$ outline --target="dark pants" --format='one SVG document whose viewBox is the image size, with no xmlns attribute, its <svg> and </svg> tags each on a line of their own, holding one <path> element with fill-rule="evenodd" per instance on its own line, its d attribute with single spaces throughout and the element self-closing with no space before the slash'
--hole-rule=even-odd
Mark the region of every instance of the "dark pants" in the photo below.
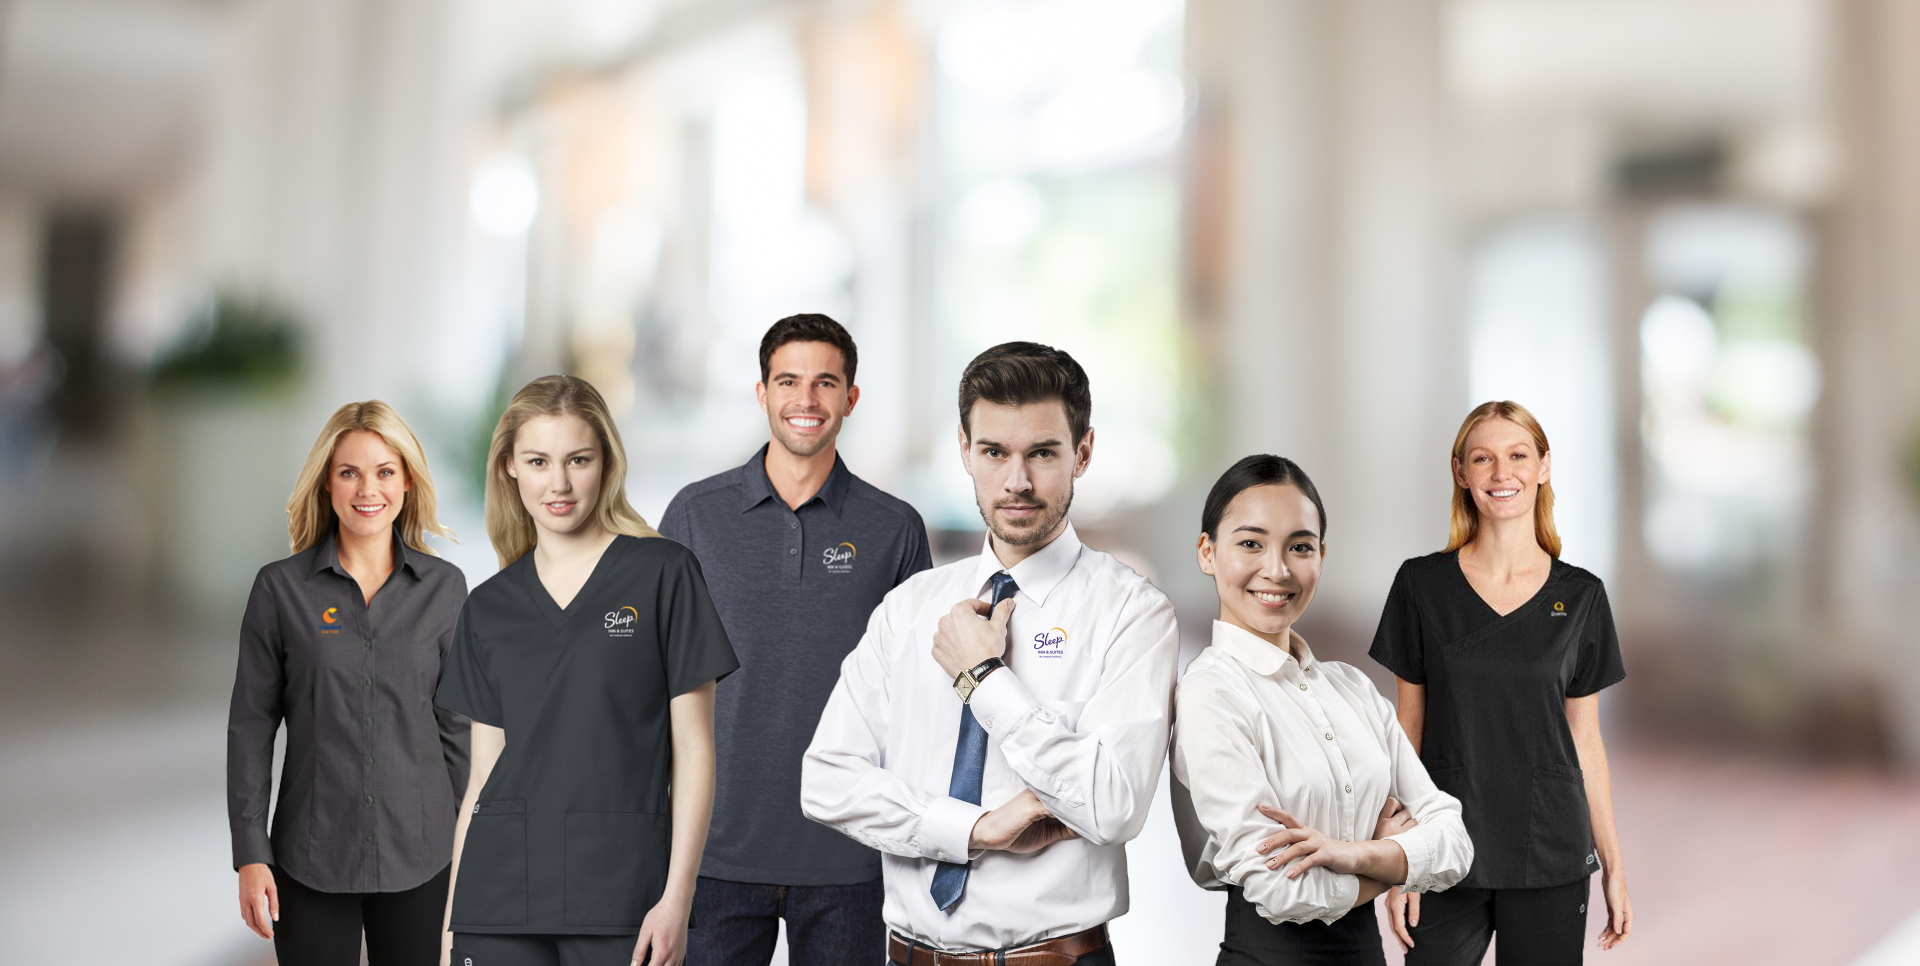
<svg viewBox="0 0 1920 966">
<path fill-rule="evenodd" d="M 409 966 L 438 961 L 450 874 L 446 868 L 422 885 L 399 893 L 324 893 L 309 888 L 278 868 L 272 870 L 279 896 L 280 920 L 273 924 L 275 950 L 280 966 L 359 966 L 363 930 L 370 966 Z"/>
<path fill-rule="evenodd" d="M 456 933 L 453 940 L 451 966 L 630 966 L 638 939 L 637 929 L 633 935 L 618 936 Z"/>
<path fill-rule="evenodd" d="M 1531 889 L 1484 889 L 1461 887 L 1423 894 L 1419 925 L 1409 929 L 1415 945 L 1406 957 L 1407 966 L 1445 966 L 1482 963 L 1491 938 L 1497 933 L 1496 962 L 1504 966 L 1578 966 L 1582 963 L 1590 881 L 1585 878 L 1565 886 Z"/>
<path fill-rule="evenodd" d="M 886 927 L 881 913 L 884 902 L 883 880 L 840 886 L 783 886 L 735 882 L 699 876 L 694 899 L 693 928 L 689 930 L 686 966 L 764 966 L 772 961 L 781 918 L 786 920 L 789 963 L 793 966 L 841 966 L 848 963 L 870 963 L 886 956 Z"/>
<path fill-rule="evenodd" d="M 1373 902 L 1358 906 L 1330 924 L 1316 921 L 1304 923 L 1272 923 L 1262 916 L 1238 886 L 1228 889 L 1224 934 L 1215 966 L 1344 966 L 1348 964 L 1386 966 Z"/>
</svg>

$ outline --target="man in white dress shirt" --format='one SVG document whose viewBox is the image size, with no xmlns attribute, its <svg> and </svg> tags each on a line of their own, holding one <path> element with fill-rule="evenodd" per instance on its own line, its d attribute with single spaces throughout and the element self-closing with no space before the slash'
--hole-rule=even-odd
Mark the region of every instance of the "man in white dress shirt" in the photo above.
<svg viewBox="0 0 1920 966">
<path fill-rule="evenodd" d="M 802 766 L 803 813 L 882 852 L 889 961 L 904 966 L 1012 964 L 1106 966 L 1114 962 L 1103 925 L 1129 908 L 1125 846 L 1145 821 L 1167 745 L 1178 649 L 1175 615 L 1165 595 L 1112 557 L 1081 545 L 1067 516 L 1075 483 L 1092 458 L 1091 399 L 1085 372 L 1066 352 L 1018 341 L 987 350 L 970 363 L 961 378 L 959 444 L 988 533 L 981 555 L 918 574 L 891 591 L 870 618 L 864 637 L 845 662 Z"/>
</svg>

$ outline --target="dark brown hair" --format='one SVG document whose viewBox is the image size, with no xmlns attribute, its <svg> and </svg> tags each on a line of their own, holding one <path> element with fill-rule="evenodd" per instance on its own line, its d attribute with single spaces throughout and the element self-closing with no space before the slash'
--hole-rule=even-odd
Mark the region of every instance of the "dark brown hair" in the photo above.
<svg viewBox="0 0 1920 966">
<path fill-rule="evenodd" d="M 792 342 L 822 342 L 838 348 L 843 354 L 846 384 L 853 385 L 857 366 L 857 347 L 852 337 L 841 324 L 824 314 L 797 314 L 779 320 L 766 332 L 760 344 L 759 355 L 761 383 L 769 380 L 771 357 L 779 347 Z"/>
<path fill-rule="evenodd" d="M 1084 439 L 1090 427 L 1091 409 L 1090 385 L 1084 369 L 1066 352 L 1033 342 L 1007 342 L 980 353 L 967 366 L 961 375 L 958 400 L 961 426 L 971 440 L 970 415 L 975 403 L 981 401 L 1007 406 L 1019 406 L 1056 398 L 1063 403 L 1075 446 Z"/>
<path fill-rule="evenodd" d="M 1327 525 L 1324 503 L 1312 481 L 1293 460 L 1273 455 L 1259 454 L 1243 458 L 1224 472 L 1211 489 L 1203 506 L 1202 531 L 1210 538 L 1217 539 L 1217 530 L 1232 500 L 1245 490 L 1264 485 L 1292 485 L 1301 491 L 1315 507 L 1320 523 L 1320 539 L 1324 542 Z"/>
</svg>

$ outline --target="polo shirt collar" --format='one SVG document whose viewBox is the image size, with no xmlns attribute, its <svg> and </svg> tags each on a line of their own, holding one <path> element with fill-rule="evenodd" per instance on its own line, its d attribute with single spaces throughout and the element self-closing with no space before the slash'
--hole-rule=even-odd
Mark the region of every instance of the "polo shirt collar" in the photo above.
<svg viewBox="0 0 1920 966">
<path fill-rule="evenodd" d="M 779 499 L 765 467 L 766 458 L 772 442 L 763 445 L 744 467 L 746 471 L 740 512 L 745 513 L 769 499 Z M 825 482 L 808 503 L 818 500 L 826 504 L 837 516 L 842 512 L 851 482 L 851 474 L 836 451 L 834 464 Z"/>
<path fill-rule="evenodd" d="M 1257 674 L 1272 677 L 1292 663 L 1301 671 L 1318 663 L 1304 639 L 1294 630 L 1289 630 L 1290 644 L 1304 656 L 1304 661 L 1297 661 L 1290 650 L 1279 647 L 1239 627 L 1217 619 L 1212 624 L 1212 644 Z"/>
<path fill-rule="evenodd" d="M 1073 568 L 1080 556 L 1083 546 L 1069 520 L 1058 536 L 1042 550 L 1024 559 L 1008 571 L 1013 577 L 1020 592 L 1043 606 L 1051 592 Z M 976 568 L 976 586 L 984 587 L 993 575 L 1004 570 L 993 550 L 991 532 L 983 540 L 983 550 Z"/>
<path fill-rule="evenodd" d="M 337 538 L 337 519 L 327 530 L 322 540 L 317 544 L 311 573 L 316 575 L 324 571 L 330 570 L 342 576 L 351 578 L 339 561 Z M 406 571 L 416 579 L 420 577 L 417 561 L 420 552 L 406 545 L 395 528 L 393 537 L 395 565 L 394 572 Z"/>
</svg>

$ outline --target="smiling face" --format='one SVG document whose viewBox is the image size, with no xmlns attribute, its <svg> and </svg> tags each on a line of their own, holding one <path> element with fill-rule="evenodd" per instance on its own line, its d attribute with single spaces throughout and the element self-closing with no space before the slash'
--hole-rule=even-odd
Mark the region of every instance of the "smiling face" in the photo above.
<svg viewBox="0 0 1920 966">
<path fill-rule="evenodd" d="M 508 475 L 514 479 L 523 504 L 539 529 L 559 535 L 575 534 L 594 520 L 603 475 L 604 455 L 597 435 L 586 421 L 574 415 L 544 416 L 530 418 L 517 429 Z"/>
<path fill-rule="evenodd" d="M 1290 484 L 1252 486 L 1236 495 L 1221 518 L 1216 539 L 1203 533 L 1197 551 L 1202 572 L 1214 577 L 1220 604 L 1220 619 L 1284 647 L 1284 636 L 1307 608 L 1316 589 L 1324 558 L 1318 511 L 1310 498 L 1300 489 Z"/>
<path fill-rule="evenodd" d="M 1496 521 L 1532 518 L 1540 486 L 1550 482 L 1551 454 L 1540 454 L 1531 433 L 1515 422 L 1502 418 L 1488 418 L 1476 424 L 1465 440 L 1462 457 L 1455 459 L 1453 467 L 1456 485 L 1468 491 L 1482 521 Z"/>
<path fill-rule="evenodd" d="M 780 346 L 770 355 L 767 381 L 755 385 L 761 409 L 767 414 L 773 439 L 796 457 L 810 457 L 830 446 L 859 398 L 858 388 L 847 384 L 844 355 L 837 346 L 817 341 L 794 341 Z"/>
<path fill-rule="evenodd" d="M 973 480 L 975 497 L 983 519 L 998 544 L 1014 548 L 1046 544 L 1063 527 L 1072 500 L 1074 480 L 1086 471 L 1091 457 L 1093 434 L 1091 428 L 1077 446 L 1073 445 L 1065 405 L 1057 399 L 1012 406 L 976 401 L 970 414 L 971 440 L 964 427 L 959 433 L 964 467 Z"/>
<path fill-rule="evenodd" d="M 405 495 L 412 485 L 401 456 L 379 434 L 368 430 L 358 430 L 342 434 L 335 446 L 326 483 L 332 507 L 341 527 L 358 536 L 379 537 L 389 532 L 404 506 Z"/>
</svg>

